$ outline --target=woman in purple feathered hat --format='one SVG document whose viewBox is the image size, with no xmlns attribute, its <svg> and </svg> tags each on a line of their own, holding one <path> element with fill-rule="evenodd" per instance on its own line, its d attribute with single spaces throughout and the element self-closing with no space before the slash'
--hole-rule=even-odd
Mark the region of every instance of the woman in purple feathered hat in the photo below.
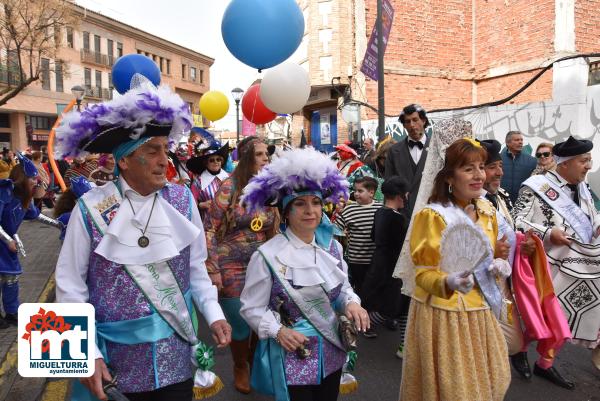
<svg viewBox="0 0 600 401">
<path fill-rule="evenodd" d="M 360 300 L 349 284 L 346 264 L 342 258 L 342 247 L 333 237 L 332 226 L 323 215 L 323 201 L 330 200 L 335 202 L 348 196 L 348 184 L 338 171 L 334 163 L 324 155 L 311 148 L 286 151 L 250 181 L 241 200 L 248 210 L 258 210 L 268 205 L 277 205 L 285 224 L 284 231 L 262 245 L 253 255 L 247 270 L 246 283 L 241 296 L 241 315 L 258 335 L 260 342 L 255 355 L 251 384 L 257 391 L 274 395 L 276 400 L 337 400 L 347 352 L 356 349 L 355 327 L 362 332 L 370 327 L 368 314 L 360 305 Z M 337 312 L 343 316 L 339 321 Z"/>
</svg>

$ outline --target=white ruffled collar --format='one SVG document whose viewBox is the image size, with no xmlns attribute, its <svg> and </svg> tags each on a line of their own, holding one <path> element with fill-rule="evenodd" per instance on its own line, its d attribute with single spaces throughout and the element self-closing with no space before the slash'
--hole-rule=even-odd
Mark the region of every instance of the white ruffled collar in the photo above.
<svg viewBox="0 0 600 401">
<path fill-rule="evenodd" d="M 157 263 L 171 259 L 179 255 L 180 251 L 190 245 L 200 235 L 201 230 L 169 204 L 157 191 L 146 196 L 142 196 L 130 187 L 123 178 L 119 177 L 119 183 L 123 197 L 118 210 L 107 229 L 95 252 L 110 261 L 125 265 Z M 138 242 L 147 223 L 148 227 L 145 233 L 149 240 L 149 245 L 145 248 L 139 247 Z M 156 202 L 152 211 L 152 205 L 156 195 Z M 130 205 L 127 197 L 131 201 Z"/>
<path fill-rule="evenodd" d="M 338 266 L 339 260 L 334 257 L 317 245 L 314 238 L 310 244 L 306 243 L 298 238 L 289 228 L 284 234 L 288 241 L 276 255 L 277 261 L 286 267 L 284 277 L 297 286 L 306 286 L 321 285 L 328 291 L 343 283 L 347 276 Z"/>
<path fill-rule="evenodd" d="M 221 169 L 221 170 L 218 174 L 214 175 L 207 170 L 204 170 L 200 176 L 200 182 L 201 190 L 203 190 L 207 188 L 213 182 L 215 178 L 219 178 L 222 181 L 229 177 L 229 175 L 225 170 Z"/>
</svg>

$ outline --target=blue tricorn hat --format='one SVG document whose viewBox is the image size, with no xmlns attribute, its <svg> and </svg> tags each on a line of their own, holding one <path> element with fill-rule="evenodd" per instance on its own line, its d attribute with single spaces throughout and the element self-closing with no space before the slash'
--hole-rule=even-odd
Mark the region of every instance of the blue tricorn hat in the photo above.
<svg viewBox="0 0 600 401">
<path fill-rule="evenodd" d="M 19 160 L 19 163 L 22 165 L 25 175 L 30 178 L 36 177 L 38 175 L 38 171 L 36 167 L 31 160 L 24 156 L 19 152 L 17 152 L 17 156 Z"/>
</svg>

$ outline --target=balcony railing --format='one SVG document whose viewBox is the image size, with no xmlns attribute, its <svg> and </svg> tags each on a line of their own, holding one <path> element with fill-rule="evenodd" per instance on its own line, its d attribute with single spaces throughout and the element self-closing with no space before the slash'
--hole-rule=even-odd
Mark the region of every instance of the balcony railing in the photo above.
<svg viewBox="0 0 600 401">
<path fill-rule="evenodd" d="M 88 49 L 81 49 L 80 54 L 81 52 L 81 61 L 84 62 L 91 63 L 99 65 L 111 67 L 114 63 L 115 57 L 111 55 L 103 54 L 99 52 L 92 51 Z"/>
<path fill-rule="evenodd" d="M 108 88 L 94 87 L 86 87 L 85 90 L 85 96 L 90 98 L 94 98 L 106 100 L 111 100 L 112 98 L 112 90 Z"/>
</svg>

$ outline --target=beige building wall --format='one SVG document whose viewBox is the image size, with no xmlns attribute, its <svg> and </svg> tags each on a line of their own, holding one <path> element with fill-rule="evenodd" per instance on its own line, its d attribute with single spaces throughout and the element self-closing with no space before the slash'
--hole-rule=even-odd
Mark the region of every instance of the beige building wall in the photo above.
<svg viewBox="0 0 600 401">
<path fill-rule="evenodd" d="M 64 69 L 62 91 L 57 86 L 57 78 L 54 68 L 54 60 L 50 61 L 52 70 L 49 74 L 48 85 L 45 90 L 42 81 L 36 82 L 26 88 L 14 98 L 0 108 L 0 113 L 8 114 L 8 118 L 0 120 L 9 122 L 10 127 L 0 127 L 0 145 L 5 146 L 9 145 L 12 149 L 23 150 L 29 147 L 36 149 L 45 144 L 52 125 L 58 116 L 58 112 L 72 100 L 71 88 L 77 84 L 86 87 L 86 96 L 84 103 L 94 103 L 111 99 L 113 95 L 111 76 L 111 68 L 120 55 L 140 53 L 152 58 L 161 70 L 161 83 L 170 85 L 190 106 L 192 113 L 199 113 L 198 99 L 210 88 L 210 67 L 214 63 L 214 59 L 110 18 L 74 5 L 74 11 L 78 14 L 79 25 L 73 29 L 71 46 L 66 30 L 62 32 L 62 46 L 59 50 L 58 59 L 63 60 L 66 66 Z M 84 39 L 86 31 L 89 35 L 89 50 L 84 50 Z M 96 36 L 99 36 L 99 48 L 96 47 Z M 109 44 L 112 40 L 112 52 L 109 51 Z"/>
</svg>

